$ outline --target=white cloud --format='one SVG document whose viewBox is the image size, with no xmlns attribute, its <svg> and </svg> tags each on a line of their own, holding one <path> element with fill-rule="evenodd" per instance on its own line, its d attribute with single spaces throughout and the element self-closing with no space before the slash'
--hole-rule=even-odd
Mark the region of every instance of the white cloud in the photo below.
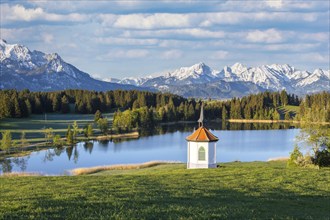
<svg viewBox="0 0 330 220">
<path fill-rule="evenodd" d="M 132 49 L 128 50 L 120 49 L 115 49 L 117 50 L 112 50 L 110 51 L 106 54 L 102 56 L 97 56 L 98 60 L 104 60 L 121 58 L 132 59 L 138 58 L 142 58 L 146 57 L 149 53 L 149 51 L 148 50 L 140 49 Z"/>
<path fill-rule="evenodd" d="M 170 50 L 163 52 L 161 55 L 162 58 L 165 59 L 177 59 L 182 57 L 183 56 L 183 52 L 180 50 Z"/>
<path fill-rule="evenodd" d="M 124 37 L 152 37 L 156 38 L 156 37 L 164 39 L 165 38 L 176 38 L 174 39 L 181 38 L 188 38 L 190 39 L 191 37 L 199 39 L 208 38 L 224 38 L 227 34 L 223 31 L 211 31 L 206 29 L 196 28 L 183 28 L 181 29 L 176 29 L 154 30 L 143 30 L 145 31 L 135 30 L 125 31 Z"/>
<path fill-rule="evenodd" d="M 283 38 L 282 33 L 274 29 L 269 29 L 264 31 L 258 30 L 251 31 L 247 33 L 246 40 L 250 41 L 248 42 L 261 43 L 275 43 L 282 42 L 283 40 Z"/>
<path fill-rule="evenodd" d="M 54 36 L 53 35 L 48 33 L 43 33 L 45 34 L 42 34 L 43 41 L 46 43 L 48 43 L 48 44 L 53 42 Z"/>
<path fill-rule="evenodd" d="M 221 50 L 219 51 L 214 52 L 211 56 L 212 59 L 223 59 L 227 58 L 227 57 L 229 53 L 230 52 L 226 51 Z"/>
<path fill-rule="evenodd" d="M 118 16 L 117 20 L 114 23 L 114 27 L 121 28 L 145 29 L 160 28 L 186 27 L 191 26 L 190 20 L 190 16 L 186 14 L 172 14 L 162 13 L 158 13 L 156 14 L 136 14 L 124 15 Z"/>
<path fill-rule="evenodd" d="M 39 21 L 60 22 L 60 21 L 73 22 L 77 22 L 86 21 L 90 16 L 82 14 L 77 13 L 63 14 L 58 14 L 45 12 L 42 8 L 39 7 L 35 8 L 25 8 L 25 7 L 21 5 L 16 4 L 18 5 L 11 6 L 7 4 L 1 4 L 1 21 L 5 24 L 16 21 L 26 21 L 24 22 Z"/>
<path fill-rule="evenodd" d="M 295 44 L 292 43 L 288 44 L 273 44 L 267 45 L 260 47 L 266 50 L 273 51 L 284 51 L 288 52 L 288 51 L 292 52 L 293 51 L 297 51 L 295 52 L 309 50 L 315 48 L 319 46 L 319 44 L 315 44 L 301 43 Z"/>
<path fill-rule="evenodd" d="M 308 62 L 313 62 L 324 63 L 328 64 L 329 67 L 329 54 L 323 54 L 323 55 L 319 53 L 315 52 L 311 52 L 313 53 L 309 53 L 303 54 L 301 56 L 302 60 Z"/>
<path fill-rule="evenodd" d="M 273 8 L 282 8 L 283 4 L 283 1 L 281 0 L 267 0 L 266 3 L 267 5 Z"/>
<path fill-rule="evenodd" d="M 321 32 L 317 33 L 305 33 L 297 34 L 300 39 L 312 41 L 326 42 L 329 43 L 330 41 L 330 33 L 328 32 Z"/>
<path fill-rule="evenodd" d="M 117 45 L 140 45 L 138 46 L 145 45 L 157 45 L 160 41 L 157 39 L 144 39 L 128 38 L 110 37 L 98 37 L 100 38 L 96 38 L 96 42 L 104 44 Z"/>
</svg>

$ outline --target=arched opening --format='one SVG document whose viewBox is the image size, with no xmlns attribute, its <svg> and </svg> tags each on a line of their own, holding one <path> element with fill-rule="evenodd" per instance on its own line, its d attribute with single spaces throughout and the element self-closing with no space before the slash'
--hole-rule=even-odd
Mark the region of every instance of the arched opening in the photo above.
<svg viewBox="0 0 330 220">
<path fill-rule="evenodd" d="M 201 161 L 205 161 L 205 148 L 204 147 L 200 147 L 198 151 L 198 160 Z"/>
</svg>

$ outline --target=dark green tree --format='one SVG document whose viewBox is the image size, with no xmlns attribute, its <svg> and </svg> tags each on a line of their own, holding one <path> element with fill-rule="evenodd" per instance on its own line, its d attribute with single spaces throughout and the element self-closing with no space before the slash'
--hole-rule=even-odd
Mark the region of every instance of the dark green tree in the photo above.
<svg viewBox="0 0 330 220">
<path fill-rule="evenodd" d="M 100 119 L 103 118 L 102 114 L 100 110 L 97 110 L 94 115 L 94 122 L 96 122 Z"/>
<path fill-rule="evenodd" d="M 100 118 L 97 122 L 97 124 L 100 130 L 103 134 L 106 134 L 108 132 L 109 124 L 108 119 L 106 118 Z"/>
<path fill-rule="evenodd" d="M 66 139 L 66 143 L 69 145 L 73 145 L 74 144 L 73 133 L 71 129 L 71 126 L 69 125 L 67 130 Z"/>
<path fill-rule="evenodd" d="M 70 112 L 69 103 L 67 96 L 64 95 L 61 99 L 61 112 L 64 113 L 68 113 Z"/>
</svg>

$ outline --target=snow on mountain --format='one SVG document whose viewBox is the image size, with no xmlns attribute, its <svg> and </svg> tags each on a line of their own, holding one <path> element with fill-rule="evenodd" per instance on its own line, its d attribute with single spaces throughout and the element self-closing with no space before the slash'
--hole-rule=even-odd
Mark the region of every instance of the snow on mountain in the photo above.
<svg viewBox="0 0 330 220">
<path fill-rule="evenodd" d="M 314 83 L 319 81 L 320 80 L 329 81 L 330 79 L 330 72 L 329 70 L 327 71 L 321 69 L 317 69 L 311 74 L 310 74 L 302 80 L 297 83 L 298 88 L 299 87 L 303 87 Z M 330 82 L 329 85 L 330 87 Z"/>
<path fill-rule="evenodd" d="M 124 84 L 132 85 L 136 86 L 140 86 L 149 79 L 153 78 L 150 76 L 146 76 L 148 77 L 136 77 L 138 78 L 132 77 L 126 77 L 119 81 L 119 83 Z"/>
<path fill-rule="evenodd" d="M 56 53 L 48 54 L 38 51 L 30 51 L 27 47 L 17 44 L 9 44 L 4 40 L 0 39 L 0 89 L 7 89 L 11 88 L 22 89 L 27 88 L 34 91 L 43 91 L 69 89 L 107 90 L 120 89 L 134 89 L 170 92 L 188 97 L 199 97 L 228 98 L 234 96 L 240 96 L 267 90 L 276 91 L 285 89 L 289 92 L 301 95 L 323 91 L 330 91 L 330 70 L 317 69 L 312 72 L 297 69 L 287 64 L 274 64 L 255 67 L 248 67 L 240 63 L 236 63 L 231 66 L 226 66 L 219 71 L 215 70 L 201 62 L 189 67 L 182 67 L 173 71 L 165 73 L 161 75 L 136 78 L 132 77 L 127 77 L 120 80 L 112 78 L 98 80 L 93 78 L 88 74 L 78 69 L 72 65 L 66 62 Z"/>
<path fill-rule="evenodd" d="M 183 67 L 179 69 L 175 70 L 171 72 L 168 72 L 160 76 L 149 78 L 139 85 L 149 87 L 153 87 L 163 92 L 162 88 L 167 88 L 168 85 L 173 86 L 191 85 L 204 83 L 208 83 L 212 82 L 217 79 L 217 71 L 212 70 L 210 67 L 203 63 L 199 63 L 189 67 Z"/>
<path fill-rule="evenodd" d="M 140 89 L 140 88 L 133 86 L 107 82 L 94 79 L 88 74 L 81 71 L 72 65 L 66 62 L 56 53 L 48 54 L 38 51 L 31 51 L 25 46 L 17 44 L 9 44 L 4 40 L 0 39 L 0 89 L 29 89 L 33 91 L 44 91 L 70 89 L 85 89 L 102 91 L 100 90 L 127 89 Z"/>
<path fill-rule="evenodd" d="M 254 88 L 254 91 L 268 90 L 277 91 L 284 89 L 292 93 L 296 93 L 302 95 L 311 92 L 316 92 L 325 90 L 330 92 L 330 84 L 329 71 L 321 70 L 316 70 L 312 73 L 304 70 L 298 70 L 287 64 L 277 64 L 265 65 L 257 67 L 247 67 L 239 62 L 231 66 L 226 66 L 220 71 L 214 70 L 205 64 L 203 63 L 198 63 L 190 67 L 182 67 L 178 69 L 159 76 L 141 80 L 141 78 L 125 78 L 119 83 L 125 83 L 140 86 L 144 86 L 153 87 L 161 91 L 168 92 L 173 92 L 179 94 L 189 94 L 188 88 L 195 91 L 191 93 L 196 94 L 195 87 L 199 89 L 202 83 L 204 89 L 212 84 L 213 90 L 219 81 L 229 82 L 237 82 L 234 89 L 238 89 L 238 85 L 239 83 L 243 89 L 244 84 L 251 83 L 256 85 L 259 87 Z M 188 86 L 190 87 L 182 88 L 183 85 Z M 222 83 L 222 86 L 228 84 Z M 181 90 L 186 92 L 178 92 Z"/>
<path fill-rule="evenodd" d="M 210 79 L 215 78 L 215 71 L 213 71 L 210 67 L 205 64 L 201 62 L 190 67 L 182 67 L 179 69 L 172 72 L 170 72 L 164 75 L 165 78 L 174 78 L 178 80 L 183 80 L 191 78 L 195 79 L 199 79 L 203 77 L 209 77 Z"/>
<path fill-rule="evenodd" d="M 119 79 L 110 77 L 111 78 L 103 78 L 103 81 L 107 82 L 118 83 L 122 80 Z"/>
</svg>

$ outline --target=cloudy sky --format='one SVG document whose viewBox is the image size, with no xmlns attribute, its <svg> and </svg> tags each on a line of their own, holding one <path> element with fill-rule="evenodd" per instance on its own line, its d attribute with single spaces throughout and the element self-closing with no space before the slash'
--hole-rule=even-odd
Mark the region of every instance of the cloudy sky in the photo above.
<svg viewBox="0 0 330 220">
<path fill-rule="evenodd" d="M 299 69 L 312 70 L 318 68 L 329 69 L 329 27 L 330 12 L 328 0 L 295 0 L 215 1 L 183 1 L 178 0 L 156 1 L 77 1 L 54 0 L 50 1 L 25 1 L 1 0 L 1 37 L 9 43 L 19 43 L 27 46 L 32 50 L 38 50 L 49 53 L 58 52 L 63 59 L 95 77 L 104 78 L 121 78 L 129 76 L 142 76 L 164 72 L 184 66 L 190 66 L 199 62 L 204 62 L 215 69 L 221 69 L 226 65 L 232 65 L 237 62 L 250 66 L 278 63 L 283 64 L 288 63 Z"/>
</svg>

